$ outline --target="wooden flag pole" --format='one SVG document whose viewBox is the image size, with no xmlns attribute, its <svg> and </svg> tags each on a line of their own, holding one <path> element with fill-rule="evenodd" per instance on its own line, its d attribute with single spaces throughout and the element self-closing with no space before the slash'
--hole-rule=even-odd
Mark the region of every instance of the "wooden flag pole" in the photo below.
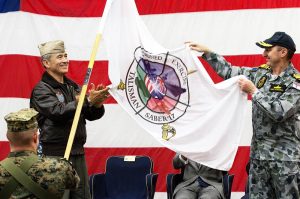
<svg viewBox="0 0 300 199">
<path fill-rule="evenodd" d="M 93 68 L 96 55 L 100 42 L 102 38 L 102 34 L 106 20 L 107 17 L 112 4 L 114 0 L 107 0 L 106 3 L 97 35 L 96 36 L 93 47 L 86 74 L 84 80 L 76 110 L 71 129 L 66 148 L 64 156 L 65 159 L 69 160 L 69 158 L 71 151 L 76 132 L 78 124 L 79 119 L 80 117 L 83 104 L 86 94 L 89 81 L 92 71 Z"/>
<path fill-rule="evenodd" d="M 98 33 L 95 40 L 92 51 L 87 70 L 84 81 L 81 91 L 75 114 L 72 125 L 66 148 L 64 156 L 64 158 L 68 160 L 69 158 L 73 143 L 77 128 L 83 104 L 86 94 L 89 81 L 92 71 L 94 64 L 95 59 L 102 36 L 102 33 Z"/>
</svg>

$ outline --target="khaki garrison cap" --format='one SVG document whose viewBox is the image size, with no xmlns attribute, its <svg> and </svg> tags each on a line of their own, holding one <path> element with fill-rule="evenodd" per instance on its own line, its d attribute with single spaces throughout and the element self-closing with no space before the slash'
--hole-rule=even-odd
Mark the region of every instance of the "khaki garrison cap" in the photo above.
<svg viewBox="0 0 300 199">
<path fill-rule="evenodd" d="M 49 54 L 64 53 L 65 51 L 64 42 L 60 40 L 54 40 L 56 41 L 51 41 L 44 43 L 43 43 L 38 46 L 40 53 L 41 56 L 43 56 L 47 54 Z"/>
<path fill-rule="evenodd" d="M 10 132 L 20 132 L 38 128 L 38 124 L 36 118 L 38 114 L 38 112 L 31 108 L 26 108 L 28 109 L 22 109 L 16 112 L 9 113 L 9 114 L 4 117 L 7 123 L 7 131 Z"/>
</svg>

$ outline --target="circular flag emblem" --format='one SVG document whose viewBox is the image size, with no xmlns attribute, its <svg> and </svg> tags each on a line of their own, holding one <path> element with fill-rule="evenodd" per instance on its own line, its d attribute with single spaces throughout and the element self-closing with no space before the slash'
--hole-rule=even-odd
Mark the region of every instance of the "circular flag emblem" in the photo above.
<svg viewBox="0 0 300 199">
<path fill-rule="evenodd" d="M 155 55 L 151 54 L 139 46 L 135 51 L 134 55 L 134 59 L 127 73 L 126 80 L 126 97 L 133 110 L 144 119 L 152 123 L 159 124 L 171 123 L 175 121 L 183 115 L 184 115 L 189 105 L 188 73 L 185 64 L 177 57 L 168 53 Z"/>
</svg>

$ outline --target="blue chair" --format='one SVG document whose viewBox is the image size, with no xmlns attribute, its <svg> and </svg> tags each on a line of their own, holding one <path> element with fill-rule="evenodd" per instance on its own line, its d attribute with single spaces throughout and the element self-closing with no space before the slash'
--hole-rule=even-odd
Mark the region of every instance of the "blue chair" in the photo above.
<svg viewBox="0 0 300 199">
<path fill-rule="evenodd" d="M 167 197 L 168 199 L 172 199 L 172 198 L 174 191 L 175 187 L 181 182 L 183 181 L 183 171 L 182 173 L 174 174 L 168 174 L 167 177 L 166 181 L 167 185 Z M 227 173 L 225 173 L 223 177 L 223 181 L 224 193 L 226 199 L 230 199 L 231 197 L 231 190 L 234 177 L 234 175 L 230 175 Z"/>
<path fill-rule="evenodd" d="M 89 179 L 91 196 L 92 196 L 92 199 L 153 199 L 154 197 L 156 185 L 158 174 L 153 174 L 153 162 L 149 157 L 145 156 L 112 156 L 107 159 L 106 165 L 106 169 L 105 173 L 95 174 L 91 175 Z"/>
</svg>

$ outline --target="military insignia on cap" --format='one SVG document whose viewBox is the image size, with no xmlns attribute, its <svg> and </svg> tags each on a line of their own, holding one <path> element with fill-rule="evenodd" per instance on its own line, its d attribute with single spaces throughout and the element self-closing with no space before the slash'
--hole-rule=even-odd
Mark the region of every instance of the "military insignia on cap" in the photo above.
<svg viewBox="0 0 300 199">
<path fill-rule="evenodd" d="M 257 86 L 258 90 L 259 89 L 263 87 L 267 79 L 266 75 L 265 75 L 258 81 Z"/>
<path fill-rule="evenodd" d="M 285 85 L 275 84 L 271 84 L 271 86 L 269 90 L 269 91 L 274 92 L 284 92 L 286 88 L 286 86 Z"/>
<path fill-rule="evenodd" d="M 261 64 L 263 65 L 259 66 L 259 68 L 269 70 L 272 68 L 266 64 Z"/>
<path fill-rule="evenodd" d="M 258 44 L 259 46 L 268 48 L 274 46 L 271 44 L 267 43 L 263 41 L 259 41 L 261 42 L 257 42 L 257 46 Z"/>
</svg>

